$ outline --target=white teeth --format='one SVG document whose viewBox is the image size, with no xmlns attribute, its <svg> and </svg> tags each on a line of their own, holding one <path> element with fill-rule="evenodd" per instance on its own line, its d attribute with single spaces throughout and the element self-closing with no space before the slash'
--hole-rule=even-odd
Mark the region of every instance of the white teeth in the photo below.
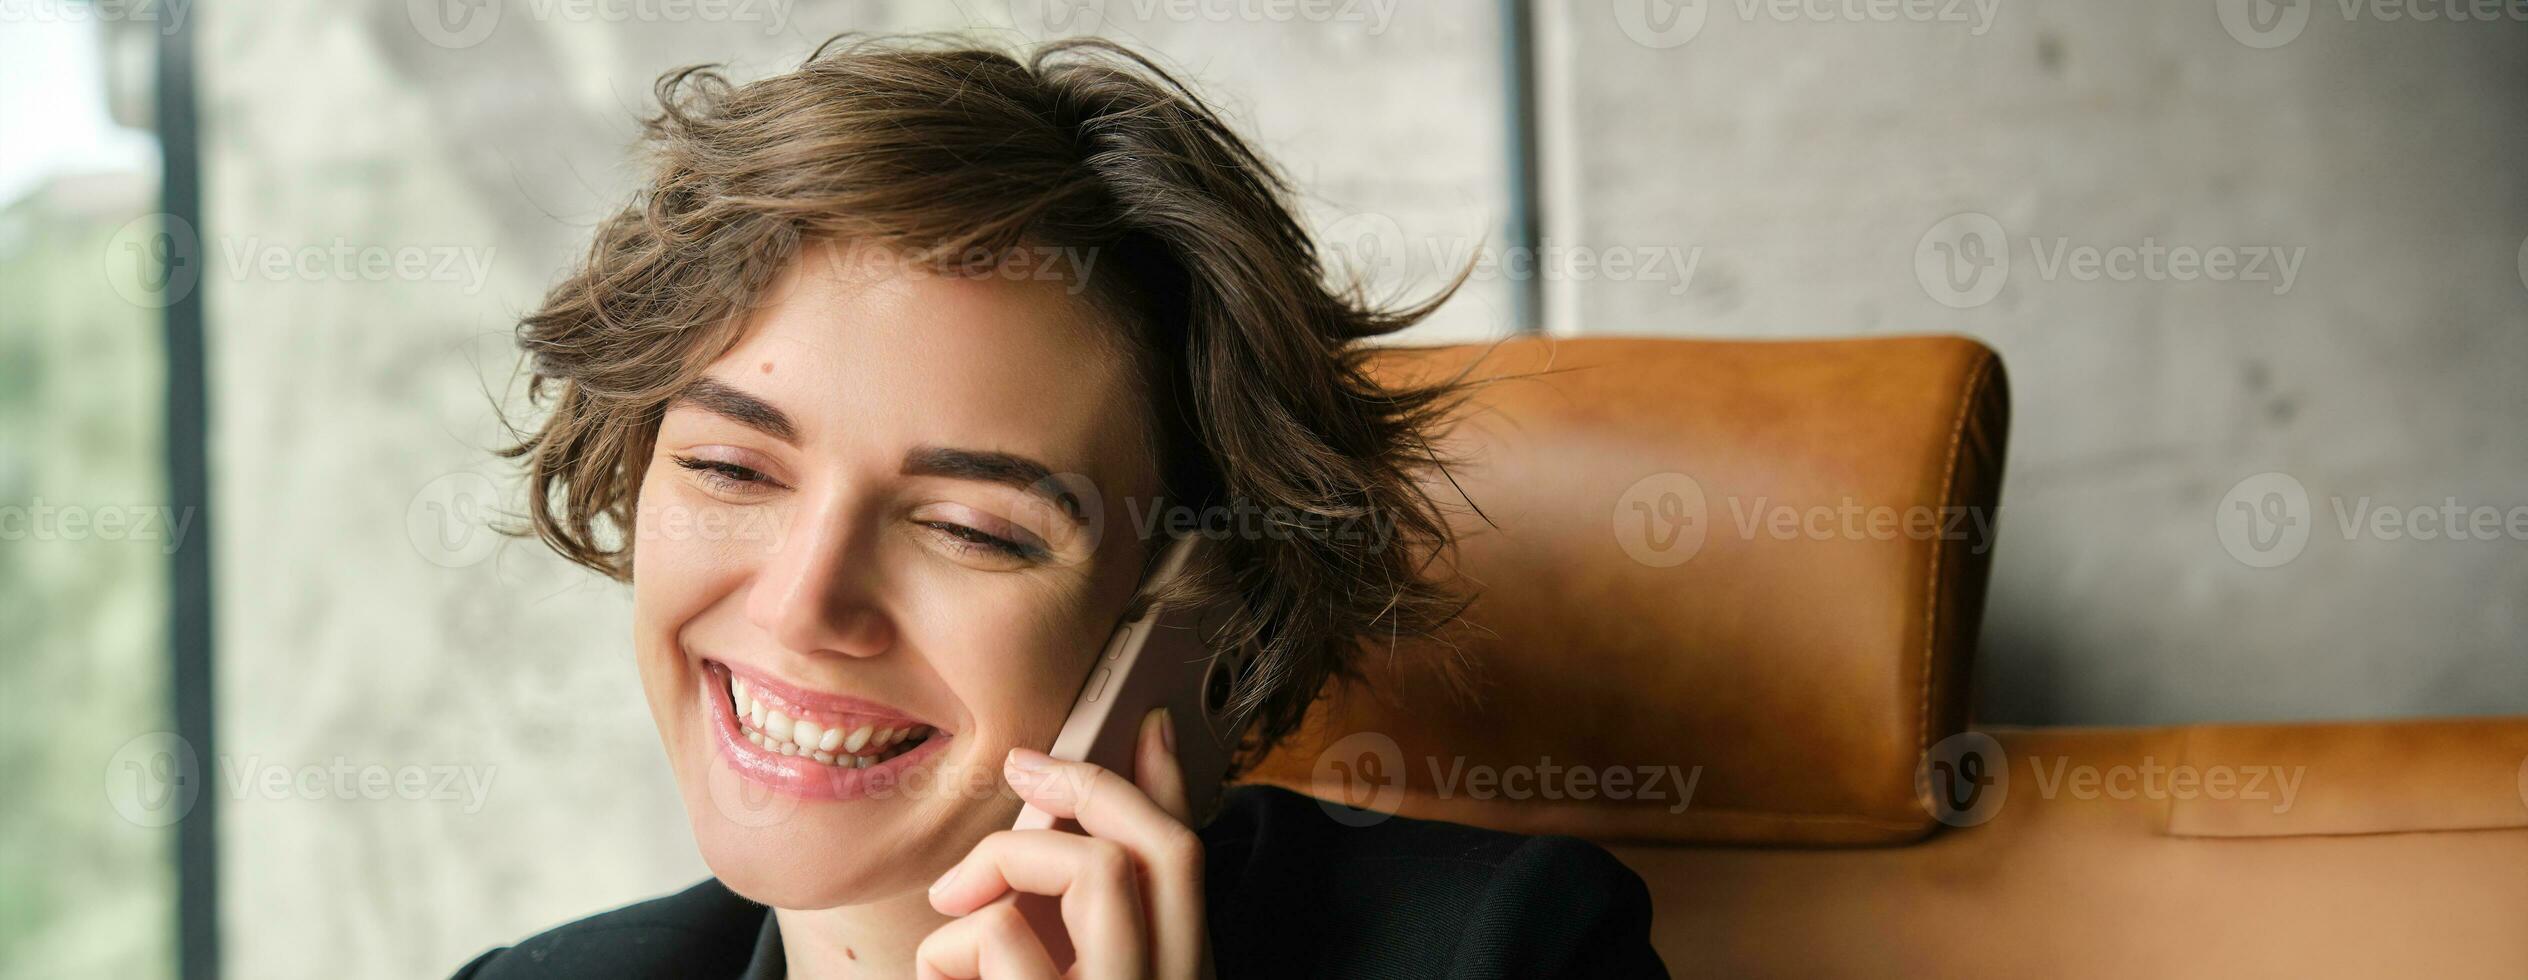
<svg viewBox="0 0 2528 980">
<path fill-rule="evenodd" d="M 742 678 L 731 677 L 729 684 L 731 701 L 746 740 L 769 753 L 785 757 L 813 758 L 817 763 L 848 769 L 865 769 L 876 766 L 919 733 L 927 735 L 930 729 L 919 724 L 892 727 L 864 724 L 852 728 L 823 726 L 806 718 L 794 719 L 759 699 Z"/>
</svg>

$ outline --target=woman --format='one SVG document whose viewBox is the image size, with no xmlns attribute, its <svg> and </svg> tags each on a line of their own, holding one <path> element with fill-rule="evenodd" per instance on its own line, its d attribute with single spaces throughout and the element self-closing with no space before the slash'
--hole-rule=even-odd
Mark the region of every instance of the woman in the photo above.
<svg viewBox="0 0 2528 980">
<path fill-rule="evenodd" d="M 1307 516 L 1302 532 L 1228 534 L 1198 585 L 1242 609 L 1229 635 L 1256 644 L 1231 701 L 1250 723 L 1249 759 L 1281 740 L 1364 640 L 1429 630 L 1450 617 L 1451 593 L 1422 575 L 1448 530 L 1415 478 L 1436 465 L 1426 445 L 1456 387 L 1380 387 L 1365 374 L 1363 340 L 1416 322 L 1447 297 L 1389 312 L 1328 289 L 1280 178 L 1189 91 L 1150 63 L 1102 41 L 1061 42 L 1023 62 L 997 52 L 918 42 L 864 41 L 820 51 L 796 72 L 739 86 L 699 69 L 667 75 L 647 137 L 655 172 L 634 203 L 602 224 L 586 260 L 520 327 L 543 417 L 514 450 L 531 470 L 534 526 L 562 554 L 631 585 L 639 672 L 711 879 L 683 893 L 600 915 L 482 956 L 460 976 L 1095 976 L 1656 975 L 1642 883 L 1594 846 L 1398 819 L 1355 828 L 1312 800 L 1275 789 L 1235 788 L 1207 823 L 1192 812 L 1164 711 L 1143 720 L 1133 778 L 1044 756 L 1095 653 L 1125 612 L 1159 543 L 1154 513 L 1228 509 Z M 1082 833 L 1009 830 L 1023 802 L 1076 822 Z M 1385 533 L 1306 533 L 1366 520 Z M 1032 924 L 1014 894 L 1048 898 Z"/>
</svg>

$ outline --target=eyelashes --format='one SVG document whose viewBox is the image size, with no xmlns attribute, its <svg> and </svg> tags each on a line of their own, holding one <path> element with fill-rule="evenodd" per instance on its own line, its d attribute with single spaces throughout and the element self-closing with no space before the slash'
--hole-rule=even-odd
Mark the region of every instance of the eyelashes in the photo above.
<svg viewBox="0 0 2528 980">
<path fill-rule="evenodd" d="M 925 521 L 920 524 L 947 539 L 950 546 L 971 551 L 979 549 L 1007 559 L 1028 562 L 1041 561 L 1045 556 L 1043 549 L 1021 544 L 964 525 L 940 521 Z"/>
<path fill-rule="evenodd" d="M 672 455 L 671 459 L 678 467 L 696 474 L 703 482 L 716 489 L 735 492 L 778 486 L 776 482 L 759 471 L 739 464 L 684 455 Z"/>
<path fill-rule="evenodd" d="M 969 555 L 982 555 L 1008 561 L 1036 564 L 1049 556 L 1042 546 L 1014 541 L 954 522 L 932 520 L 916 522 L 938 537 L 947 546 Z M 737 463 L 672 453 L 670 459 L 679 468 L 692 473 L 711 490 L 734 495 L 757 493 L 782 487 L 777 481 L 755 469 Z"/>
</svg>

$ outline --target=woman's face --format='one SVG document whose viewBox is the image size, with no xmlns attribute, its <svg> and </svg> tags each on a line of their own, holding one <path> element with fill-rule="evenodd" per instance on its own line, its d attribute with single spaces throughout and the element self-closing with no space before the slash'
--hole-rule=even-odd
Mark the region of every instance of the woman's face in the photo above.
<svg viewBox="0 0 2528 980">
<path fill-rule="evenodd" d="M 1106 324 L 1068 282 L 996 276 L 961 278 L 850 267 L 829 247 L 807 250 L 748 322 L 740 342 L 664 412 L 640 491 L 633 566 L 635 641 L 643 684 L 706 863 L 739 894 L 786 909 L 858 904 L 921 888 L 990 832 L 1008 827 L 1020 806 L 999 780 L 1007 750 L 1051 743 L 1084 673 L 1135 588 L 1144 546 L 1129 524 L 1125 499 L 1150 500 L 1159 476 L 1146 447 L 1147 412 Z M 1082 491 L 1064 505 L 1055 490 Z"/>
</svg>

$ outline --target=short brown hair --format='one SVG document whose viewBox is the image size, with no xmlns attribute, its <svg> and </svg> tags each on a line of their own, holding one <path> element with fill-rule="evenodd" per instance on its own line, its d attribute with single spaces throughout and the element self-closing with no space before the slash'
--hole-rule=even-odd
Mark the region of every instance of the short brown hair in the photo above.
<svg viewBox="0 0 2528 980">
<path fill-rule="evenodd" d="M 1198 589 L 1235 591 L 1244 610 L 1223 642 L 1255 642 L 1253 666 L 1232 692 L 1232 705 L 1253 721 L 1250 750 L 1267 749 L 1295 727 L 1329 678 L 1346 673 L 1361 644 L 1432 631 L 1459 611 L 1458 597 L 1428 570 L 1451 543 L 1443 515 L 1419 482 L 1439 461 L 1430 443 L 1462 390 L 1457 380 L 1383 385 L 1368 373 L 1369 340 L 1420 321 L 1452 295 L 1465 274 L 1423 303 L 1381 309 L 1357 285 L 1331 287 L 1319 251 L 1289 209 L 1290 184 L 1191 90 L 1148 59 L 1102 39 L 1061 40 L 1020 57 L 942 38 L 836 38 L 790 73 L 737 85 L 706 65 L 666 73 L 657 84 L 660 113 L 644 122 L 652 173 L 633 201 L 601 223 L 586 257 L 519 326 L 519 342 L 530 358 L 529 400 L 548 413 L 506 453 L 527 461 L 533 529 L 562 555 L 618 580 L 628 579 L 635 500 L 665 405 L 735 341 L 746 310 L 807 241 L 876 245 L 940 269 L 1026 247 L 1092 248 L 1100 257 L 1089 295 L 1115 318 L 1146 383 L 1165 493 L 1178 506 L 1277 508 L 1318 521 L 1377 521 L 1393 529 L 1372 539 L 1316 534 L 1232 536 Z"/>
</svg>

